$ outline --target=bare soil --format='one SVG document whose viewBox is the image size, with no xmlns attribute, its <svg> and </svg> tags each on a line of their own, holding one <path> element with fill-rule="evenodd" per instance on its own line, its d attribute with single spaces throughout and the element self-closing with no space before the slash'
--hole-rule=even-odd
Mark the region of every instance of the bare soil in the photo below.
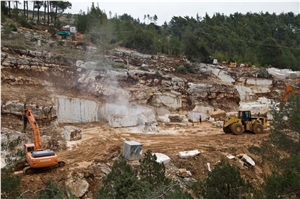
<svg viewBox="0 0 300 199">
<path fill-rule="evenodd" d="M 21 184 L 21 191 L 23 192 L 29 189 L 33 191 L 43 188 L 48 180 L 58 184 L 63 184 L 71 173 L 76 172 L 83 172 L 93 163 L 103 163 L 112 166 L 113 162 L 113 158 L 122 152 L 123 142 L 131 140 L 140 142 L 143 146 L 143 152 L 150 150 L 155 153 L 157 152 L 165 154 L 171 158 L 171 162 L 166 166 L 169 177 L 175 177 L 174 168 L 183 168 L 191 171 L 193 179 L 204 179 L 208 173 L 207 163 L 210 163 L 211 169 L 223 158 L 232 164 L 239 166 L 242 176 L 255 183 L 261 183 L 263 178 L 263 174 L 270 173 L 268 166 L 263 165 L 258 157 L 248 152 L 248 147 L 254 145 L 259 145 L 262 140 L 268 136 L 268 131 L 258 135 L 247 133 L 238 136 L 230 134 L 223 133 L 221 128 L 214 128 L 210 122 L 202 122 L 188 125 L 174 124 L 167 126 L 160 124 L 161 128 L 159 133 L 134 133 L 128 128 L 110 128 L 107 123 L 94 123 L 81 126 L 82 130 L 82 139 L 78 141 L 74 141 L 68 142 L 68 150 L 57 152 L 59 159 L 67 162 L 64 167 L 55 169 L 45 173 L 36 174 L 23 176 Z M 241 167 L 238 161 L 229 159 L 225 156 L 232 155 L 245 154 L 250 156 L 257 164 L 254 168 Z M 200 150 L 200 155 L 189 158 L 180 158 L 177 154 L 181 151 L 195 150 L 196 149 Z M 89 179 L 90 191 L 95 192 L 102 184 L 101 180 L 95 180 Z M 34 182 L 35 186 L 30 185 Z"/>
<path fill-rule="evenodd" d="M 64 185 L 67 179 L 74 173 L 83 173 L 90 186 L 89 191 L 93 193 L 98 190 L 102 183 L 102 179 L 95 179 L 90 175 L 89 166 L 96 163 L 100 163 L 111 167 L 115 158 L 122 152 L 123 142 L 131 140 L 140 142 L 143 146 L 143 152 L 150 151 L 165 154 L 171 158 L 171 162 L 166 165 L 168 177 L 174 178 L 176 176 L 175 171 L 178 168 L 183 168 L 188 170 L 192 173 L 192 177 L 198 180 L 203 179 L 209 174 L 207 163 L 210 163 L 211 169 L 223 158 L 240 169 L 242 176 L 248 179 L 253 183 L 258 185 L 263 181 L 263 176 L 270 173 L 270 168 L 262 161 L 260 157 L 250 153 L 248 149 L 251 146 L 257 146 L 269 135 L 268 130 L 261 134 L 256 134 L 246 133 L 239 135 L 225 134 L 221 128 L 215 128 L 208 122 L 182 124 L 184 123 L 163 124 L 159 124 L 160 129 L 158 133 L 148 133 L 134 132 L 129 128 L 112 128 L 106 122 L 75 125 L 82 128 L 82 139 L 78 141 L 67 142 L 68 149 L 64 150 L 56 151 L 60 161 L 65 161 L 66 166 L 42 173 L 22 176 L 21 187 L 21 193 L 29 190 L 34 191 L 44 188 L 46 183 L 49 181 L 59 184 Z M 39 105 L 48 105 L 51 101 L 51 96 L 62 94 L 70 96 L 89 98 L 94 98 L 83 91 L 76 90 L 72 77 L 66 74 L 63 76 L 52 71 L 44 72 L 33 72 L 30 70 L 19 70 L 15 68 L 10 68 L 1 70 L 1 97 L 3 102 L 17 99 L 21 102 L 31 103 Z M 1 126 L 21 131 L 23 126 L 22 119 L 16 116 L 8 115 L 2 115 L 1 122 Z M 249 168 L 241 166 L 240 162 L 236 160 L 226 158 L 229 154 L 233 155 L 246 154 L 252 158 L 256 164 L 254 168 Z M 195 150 L 196 149 L 200 150 L 200 155 L 190 158 L 180 158 L 177 154 L 181 151 Z M 188 74 L 182 76 L 194 82 L 202 82 L 207 81 L 219 83 L 219 80 L 201 78 Z M 83 35 L 76 35 L 81 38 Z"/>
</svg>

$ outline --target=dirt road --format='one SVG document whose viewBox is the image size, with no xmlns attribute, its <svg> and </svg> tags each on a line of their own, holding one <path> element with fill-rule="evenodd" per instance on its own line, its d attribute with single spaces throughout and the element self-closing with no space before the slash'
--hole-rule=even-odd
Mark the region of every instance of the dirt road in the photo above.
<svg viewBox="0 0 300 199">
<path fill-rule="evenodd" d="M 36 190 L 43 187 L 45 183 L 49 180 L 58 184 L 63 183 L 72 172 L 82 172 L 95 162 L 106 164 L 111 166 L 114 158 L 122 151 L 123 142 L 131 140 L 140 142 L 143 146 L 143 152 L 150 150 L 156 152 L 165 154 L 171 158 L 171 162 L 167 167 L 185 168 L 191 172 L 194 179 L 202 179 L 206 177 L 208 173 L 207 163 L 211 163 L 211 168 L 224 157 L 229 154 L 236 155 L 245 153 L 249 155 L 248 146 L 257 145 L 269 134 L 266 132 L 258 135 L 249 133 L 245 133 L 239 136 L 223 133 L 222 129 L 213 127 L 211 123 L 205 122 L 193 124 L 186 125 L 180 124 L 174 124 L 166 126 L 160 125 L 160 131 L 157 133 L 133 133 L 130 128 L 111 128 L 105 123 L 94 123 L 82 126 L 82 139 L 78 141 L 74 141 L 68 142 L 68 150 L 58 152 L 59 159 L 66 162 L 66 166 L 45 173 L 23 176 L 22 183 L 22 191 L 31 190 Z M 262 164 L 261 166 L 251 170 L 241 168 L 242 175 L 251 180 L 258 181 L 262 180 Z M 178 156 L 178 152 L 196 149 L 200 150 L 200 155 L 192 158 L 183 159 Z M 90 190 L 93 191 L 97 190 L 101 184 L 101 181 L 94 180 L 90 180 Z M 259 165 L 259 158 L 252 154 L 250 154 L 253 160 Z M 35 186 L 29 185 L 34 182 Z"/>
</svg>

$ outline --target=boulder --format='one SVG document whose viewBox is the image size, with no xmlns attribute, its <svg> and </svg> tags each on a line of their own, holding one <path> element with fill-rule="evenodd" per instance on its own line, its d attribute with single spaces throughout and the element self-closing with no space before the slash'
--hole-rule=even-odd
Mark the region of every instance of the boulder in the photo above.
<svg viewBox="0 0 300 199">
<path fill-rule="evenodd" d="M 215 121 L 220 120 L 224 120 L 226 117 L 226 112 L 224 110 L 220 110 L 220 109 L 216 111 L 214 111 L 209 113 L 210 117 L 211 117 L 215 119 Z"/>
<path fill-rule="evenodd" d="M 193 150 L 191 151 L 183 151 L 178 153 L 178 155 L 182 158 L 193 157 L 200 154 L 201 153 L 197 150 Z"/>
<path fill-rule="evenodd" d="M 64 126 L 64 128 L 62 134 L 67 141 L 69 141 L 80 140 L 82 137 L 82 131 L 81 129 L 74 126 Z"/>
<path fill-rule="evenodd" d="M 179 169 L 176 171 L 176 175 L 180 177 L 191 177 L 192 176 L 191 172 L 185 169 Z"/>
<path fill-rule="evenodd" d="M 70 178 L 66 181 L 66 186 L 70 191 L 71 193 L 75 195 L 75 197 L 79 198 L 83 197 L 86 192 L 87 192 L 89 187 L 89 183 L 84 179 L 82 174 L 78 173 Z"/>
<path fill-rule="evenodd" d="M 177 122 L 181 123 L 188 122 L 188 120 L 185 115 L 174 114 L 170 114 L 169 116 L 170 122 Z"/>
<path fill-rule="evenodd" d="M 167 164 L 169 163 L 171 159 L 166 155 L 161 153 L 154 153 L 151 155 L 156 155 L 157 159 L 156 158 L 156 162 L 160 163 Z"/>
</svg>

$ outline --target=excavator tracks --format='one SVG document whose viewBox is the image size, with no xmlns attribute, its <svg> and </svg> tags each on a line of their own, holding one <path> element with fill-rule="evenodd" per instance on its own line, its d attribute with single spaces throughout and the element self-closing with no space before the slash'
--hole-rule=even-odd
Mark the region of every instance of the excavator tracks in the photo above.
<svg viewBox="0 0 300 199">
<path fill-rule="evenodd" d="M 57 165 L 53 167 L 41 168 L 31 168 L 27 162 L 26 161 L 22 161 L 24 162 L 17 163 L 15 167 L 15 171 L 19 171 L 23 170 L 23 174 L 26 175 L 30 174 L 46 172 L 56 168 L 65 166 L 65 162 L 63 161 L 59 161 Z"/>
</svg>

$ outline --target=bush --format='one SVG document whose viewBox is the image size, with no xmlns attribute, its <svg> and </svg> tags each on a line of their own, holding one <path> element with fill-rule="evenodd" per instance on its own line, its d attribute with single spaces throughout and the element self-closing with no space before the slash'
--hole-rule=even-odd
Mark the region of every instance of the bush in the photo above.
<svg viewBox="0 0 300 199">
<path fill-rule="evenodd" d="M 54 37 L 55 39 L 56 33 L 56 29 L 52 26 L 50 26 L 48 30 L 48 31 L 53 39 Z"/>
<path fill-rule="evenodd" d="M 146 198 L 180 199 L 183 198 L 188 199 L 192 199 L 190 194 L 182 190 L 179 185 L 166 178 L 165 173 L 165 166 L 156 162 L 156 156 L 151 154 L 151 151 L 148 150 L 145 155 L 145 156 L 140 162 L 140 180 L 136 175 L 139 173 L 135 173 L 132 167 L 127 164 L 127 160 L 122 156 L 120 160 L 115 161 L 111 171 L 106 177 L 103 181 L 104 186 L 92 197 L 98 199 L 109 199 L 116 198 L 121 199 L 125 199 Z"/>
<path fill-rule="evenodd" d="M 23 27 L 30 28 L 28 29 L 33 29 L 33 26 L 28 22 L 24 16 L 18 18 L 18 23 Z"/>
<path fill-rule="evenodd" d="M 1 12 L 1 23 L 5 23 L 6 21 L 6 15 L 5 17 L 4 12 Z"/>
<path fill-rule="evenodd" d="M 274 173 L 266 178 L 265 184 L 263 185 L 263 189 L 266 197 L 267 199 L 280 198 L 296 198 L 297 194 L 299 197 L 300 193 L 300 180 L 299 176 L 296 175 L 292 172 L 287 170 L 282 173 L 283 174 Z"/>
<path fill-rule="evenodd" d="M 103 181 L 104 186 L 97 192 L 93 198 L 97 199 L 114 198 L 124 199 L 127 198 L 139 198 L 140 192 L 145 187 L 141 187 L 137 177 L 134 174 L 134 172 L 131 166 L 127 164 L 126 160 L 123 156 L 120 160 L 114 162 L 112 169 L 112 170 L 106 177 Z"/>
<path fill-rule="evenodd" d="M 60 189 L 57 185 L 50 181 L 48 181 L 45 188 L 40 190 L 35 198 L 38 199 L 54 199 L 52 198 L 59 199 L 76 199 L 76 197 L 72 195 L 71 194 L 69 191 L 64 188 L 62 189 Z"/>
<path fill-rule="evenodd" d="M 17 198 L 20 194 L 19 190 L 21 179 L 21 177 L 12 175 L 13 171 L 11 167 L 7 168 L 6 167 L 2 169 L 1 170 L 1 198 Z"/>
<path fill-rule="evenodd" d="M 180 73 L 184 73 L 183 74 L 187 73 L 187 71 L 185 67 L 183 66 L 185 65 L 179 65 L 175 67 L 175 70 Z"/>
<path fill-rule="evenodd" d="M 210 198 L 214 199 L 221 198 L 229 198 L 233 199 L 240 198 L 244 198 L 248 194 L 251 189 L 250 184 L 243 179 L 240 175 L 240 171 L 223 160 L 217 164 L 213 170 L 209 173 L 207 178 L 203 181 L 200 181 L 194 184 L 192 188 L 197 196 L 197 197 L 201 198 L 202 197 L 210 199 Z"/>
<path fill-rule="evenodd" d="M 144 158 L 141 160 L 140 161 L 141 165 L 140 170 L 140 176 L 142 181 L 144 181 L 148 182 L 151 186 L 151 190 L 153 190 L 162 185 L 166 185 L 170 184 L 170 180 L 165 177 L 165 165 L 160 163 L 156 162 L 157 158 L 155 155 L 152 155 L 150 150 L 148 150 L 145 154 Z"/>
<path fill-rule="evenodd" d="M 193 73 L 194 75 L 195 71 L 195 65 L 187 63 L 183 63 L 185 64 L 181 64 L 175 67 L 175 70 L 180 73 L 184 74 L 189 73 Z"/>
</svg>

